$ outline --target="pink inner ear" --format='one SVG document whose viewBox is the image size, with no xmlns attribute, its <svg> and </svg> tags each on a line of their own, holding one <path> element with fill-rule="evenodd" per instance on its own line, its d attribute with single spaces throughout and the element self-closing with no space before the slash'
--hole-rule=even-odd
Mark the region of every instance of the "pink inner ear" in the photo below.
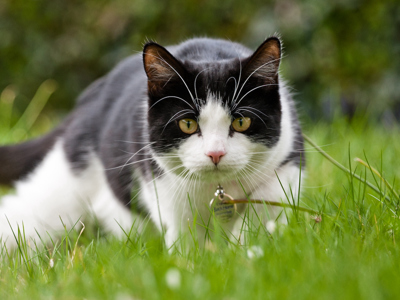
<svg viewBox="0 0 400 300">
<path fill-rule="evenodd" d="M 144 51 L 144 67 L 148 77 L 148 79 L 153 81 L 158 80 L 164 81 L 168 80 L 177 73 L 183 73 L 183 68 L 180 62 L 170 53 L 163 47 L 155 43 L 152 43 L 145 46 Z"/>
<path fill-rule="evenodd" d="M 281 52 L 281 48 L 280 41 L 276 38 L 269 38 L 257 49 L 253 55 L 256 59 L 259 59 L 265 62 L 269 61 L 280 60 Z"/>
<path fill-rule="evenodd" d="M 263 43 L 255 52 L 250 58 L 250 60 L 247 64 L 246 67 L 249 73 L 255 73 L 252 75 L 267 79 L 272 79 L 277 73 L 279 68 L 281 51 L 280 46 L 280 41 L 276 38 L 270 38 Z"/>
<path fill-rule="evenodd" d="M 169 83 L 183 75 L 185 73 L 185 69 L 179 61 L 163 47 L 155 43 L 150 43 L 145 46 L 143 54 L 143 58 L 144 66 L 148 79 L 148 91 L 155 94 L 159 92 Z"/>
<path fill-rule="evenodd" d="M 169 77 L 173 76 L 174 72 L 173 68 L 160 54 L 155 48 L 145 52 L 145 60 L 144 58 L 145 69 L 149 80 L 156 81 L 166 79 L 166 81 Z"/>
</svg>

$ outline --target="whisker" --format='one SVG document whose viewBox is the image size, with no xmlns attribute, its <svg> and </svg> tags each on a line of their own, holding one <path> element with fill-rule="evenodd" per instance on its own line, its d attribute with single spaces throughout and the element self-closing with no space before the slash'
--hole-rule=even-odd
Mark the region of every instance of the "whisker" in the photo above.
<svg viewBox="0 0 400 300">
<path fill-rule="evenodd" d="M 234 110 L 246 96 L 255 90 L 256 90 L 263 87 L 270 86 L 279 86 L 279 84 L 264 84 L 266 85 L 261 85 L 256 87 L 252 89 L 243 96 L 242 96 L 238 102 L 235 102 L 234 107 L 233 105 L 232 110 Z"/>
<path fill-rule="evenodd" d="M 159 59 L 169 66 L 178 76 L 182 81 L 186 88 L 192 100 L 196 107 L 196 103 L 192 94 L 189 88 L 188 87 L 188 86 L 183 78 L 172 66 L 161 57 L 159 56 L 153 56 Z"/>
<path fill-rule="evenodd" d="M 125 167 L 128 162 L 129 164 L 129 162 L 136 154 L 150 146 L 156 142 L 152 142 L 147 145 L 143 147 L 133 154 L 125 163 L 122 167 L 121 172 L 124 166 Z"/>
<path fill-rule="evenodd" d="M 237 84 L 237 86 L 235 83 L 235 88 L 234 93 L 231 100 L 231 104 L 234 100 L 235 102 L 235 97 L 237 92 L 240 85 L 241 78 L 242 72 L 242 62 L 236 48 L 234 48 L 235 51 L 239 61 L 240 66 L 239 71 L 239 78 Z M 236 80 L 235 78 L 235 82 L 236 84 Z"/>
<path fill-rule="evenodd" d="M 252 170 L 253 171 L 257 172 L 257 174 L 253 172 L 253 174 L 259 177 L 262 181 L 269 180 L 274 177 L 271 175 L 269 175 L 263 172 L 250 164 L 249 164 L 245 167 L 247 168 L 251 168 L 251 170 L 249 170 L 250 171 Z M 260 176 L 262 175 L 266 177 L 266 178 Z"/>
<path fill-rule="evenodd" d="M 239 110 L 241 111 L 245 111 L 249 112 L 253 114 L 260 119 L 265 126 L 265 127 L 269 128 L 268 127 L 262 118 L 257 114 L 249 110 L 243 108 L 239 108 L 241 109 L 238 109 L 239 112 Z"/>
<path fill-rule="evenodd" d="M 173 172 L 178 169 L 184 167 L 182 163 L 181 165 L 176 166 L 172 168 L 167 171 L 163 171 L 160 175 L 147 182 L 140 188 L 139 188 L 137 192 L 131 199 L 128 203 L 129 205 L 135 198 L 145 187 L 146 186 L 154 183 L 154 181 Z M 181 173 L 182 174 L 183 170 Z"/>
<path fill-rule="evenodd" d="M 256 111 L 260 113 L 266 117 L 268 118 L 270 117 L 258 109 L 255 108 L 250 106 L 242 106 L 238 109 L 247 109 Z"/>
<path fill-rule="evenodd" d="M 212 68 L 213 67 L 209 67 L 207 68 L 206 68 L 200 71 L 196 76 L 194 82 L 194 87 L 196 99 L 197 102 L 199 99 L 197 93 L 197 88 L 196 84 L 198 76 L 203 72 Z M 199 106 L 196 107 L 199 108 Z"/>
<path fill-rule="evenodd" d="M 155 159 L 151 157 L 149 158 L 148 158 L 140 160 L 126 164 L 120 166 L 109 168 L 104 169 L 107 171 L 112 170 L 113 170 L 126 167 L 127 166 L 136 164 L 142 162 L 152 160 L 153 160 Z"/>
<path fill-rule="evenodd" d="M 189 106 L 192 108 L 192 109 L 194 113 L 194 109 L 193 106 L 188 103 L 187 101 L 180 97 L 176 96 L 166 96 L 158 100 L 152 105 L 150 107 L 148 110 L 149 111 L 157 104 L 162 101 L 169 98 L 175 98 L 180 100 L 184 102 Z"/>
<path fill-rule="evenodd" d="M 150 142 L 136 142 L 132 141 L 118 140 L 114 140 L 117 142 L 122 142 L 132 144 L 146 144 Z"/>
<path fill-rule="evenodd" d="M 241 89 L 240 89 L 238 94 L 237 95 L 236 99 L 238 98 L 242 90 L 247 82 L 251 77 L 251 76 L 255 73 L 260 69 L 265 66 L 269 64 L 280 60 L 280 57 L 279 59 L 275 59 L 264 64 L 254 70 L 247 78 L 242 85 Z M 237 106 L 236 104 L 235 108 Z"/>
<path fill-rule="evenodd" d="M 188 112 L 192 112 L 194 113 L 193 111 L 188 109 L 183 109 L 185 110 L 181 110 L 173 115 L 169 120 L 164 126 L 162 131 L 161 134 L 163 134 L 163 133 L 166 128 L 170 123 Z"/>
</svg>

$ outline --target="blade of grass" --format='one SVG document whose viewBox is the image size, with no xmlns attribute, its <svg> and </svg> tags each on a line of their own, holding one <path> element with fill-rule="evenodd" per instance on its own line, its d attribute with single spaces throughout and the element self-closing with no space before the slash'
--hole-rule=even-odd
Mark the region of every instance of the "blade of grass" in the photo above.
<svg viewBox="0 0 400 300">
<path fill-rule="evenodd" d="M 7 86 L 2 92 L 0 96 L 0 101 L 1 115 L 0 115 L 3 126 L 4 125 L 7 132 L 10 128 L 11 124 L 11 120 L 13 105 L 14 101 L 16 97 L 16 93 L 15 92 L 11 86 Z"/>
<path fill-rule="evenodd" d="M 37 119 L 51 95 L 56 91 L 57 85 L 54 80 L 45 80 L 39 87 L 36 93 L 32 99 L 29 105 L 19 119 L 17 123 L 13 128 L 13 129 L 22 127 L 26 129 L 30 129 Z"/>
<path fill-rule="evenodd" d="M 361 164 L 367 168 L 372 172 L 379 177 L 386 186 L 398 200 L 400 200 L 400 196 L 399 195 L 394 189 L 388 181 L 382 176 L 380 172 L 371 166 L 368 161 L 366 162 L 359 158 L 355 158 L 355 161 Z"/>
<path fill-rule="evenodd" d="M 386 195 L 377 187 L 368 181 L 363 179 L 363 178 L 356 174 L 352 172 L 337 161 L 323 150 L 307 136 L 303 134 L 304 139 L 312 146 L 322 155 L 330 161 L 330 162 L 343 171 L 347 173 L 358 180 L 367 185 L 373 190 L 380 195 L 384 197 L 384 198 L 388 203 L 392 204 L 392 202 L 390 198 Z"/>
</svg>

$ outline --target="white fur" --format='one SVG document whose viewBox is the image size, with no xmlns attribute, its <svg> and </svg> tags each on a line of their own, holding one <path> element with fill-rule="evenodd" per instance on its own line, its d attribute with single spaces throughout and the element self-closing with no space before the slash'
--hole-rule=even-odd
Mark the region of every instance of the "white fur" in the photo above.
<svg viewBox="0 0 400 300">
<path fill-rule="evenodd" d="M 22 233 L 22 227 L 29 242 L 32 238 L 38 240 L 38 233 L 45 241 L 49 238 L 47 232 L 52 236 L 64 231 L 63 222 L 68 230 L 80 219 L 84 224 L 90 215 L 97 218 L 106 230 L 121 236 L 123 232 L 118 223 L 125 229 L 129 229 L 132 223 L 132 215 L 116 198 L 110 189 L 106 180 L 103 166 L 97 157 L 93 154 L 88 161 L 89 165 L 87 169 L 75 175 L 66 157 L 60 140 L 47 155 L 44 160 L 29 177 L 22 181 L 17 183 L 15 195 L 4 196 L 0 201 L 0 235 L 7 246 L 15 247 L 16 243 L 12 230 L 17 234 L 19 227 Z"/>
</svg>

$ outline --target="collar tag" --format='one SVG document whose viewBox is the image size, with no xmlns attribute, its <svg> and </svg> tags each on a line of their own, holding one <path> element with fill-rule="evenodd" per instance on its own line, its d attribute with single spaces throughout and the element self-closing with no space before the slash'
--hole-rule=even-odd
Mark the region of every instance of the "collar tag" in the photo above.
<svg viewBox="0 0 400 300">
<path fill-rule="evenodd" d="M 230 195 L 226 194 L 225 193 L 222 186 L 218 184 L 218 186 L 215 193 L 215 197 L 211 199 L 211 200 L 209 205 L 215 216 L 219 221 L 224 222 L 228 222 L 233 218 L 237 211 L 237 207 L 235 203 L 231 203 L 228 201 L 233 201 L 233 199 Z M 230 200 L 224 200 L 225 196 L 226 197 Z"/>
</svg>

